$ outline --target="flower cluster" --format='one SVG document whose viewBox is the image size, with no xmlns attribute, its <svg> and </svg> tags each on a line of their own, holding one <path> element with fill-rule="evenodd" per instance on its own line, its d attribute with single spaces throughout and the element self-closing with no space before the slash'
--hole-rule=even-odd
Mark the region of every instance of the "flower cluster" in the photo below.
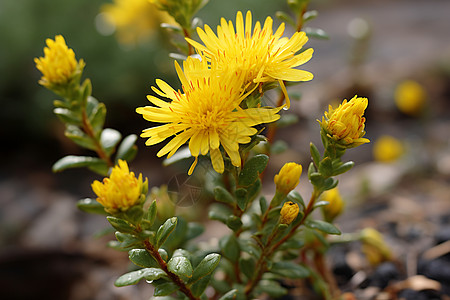
<svg viewBox="0 0 450 300">
<path fill-rule="evenodd" d="M 225 168 L 222 150 L 227 154 L 234 166 L 241 167 L 239 144 L 247 144 L 257 132 L 256 125 L 273 122 L 281 117 L 277 114 L 282 107 L 259 107 L 247 108 L 240 103 L 257 88 L 259 84 L 279 80 L 299 81 L 312 79 L 311 73 L 293 68 L 309 60 L 312 54 L 312 49 L 296 54 L 308 40 L 304 33 L 297 33 L 291 38 L 282 38 L 284 24 L 273 35 L 272 30 L 272 20 L 268 17 L 263 28 L 257 23 L 252 34 L 251 29 L 251 12 L 247 13 L 245 29 L 242 14 L 238 11 L 235 32 L 232 23 L 222 20 L 222 26 L 218 27 L 217 37 L 207 25 L 204 31 L 198 28 L 198 32 L 206 47 L 187 39 L 196 48 L 201 59 L 189 57 L 183 63 L 183 71 L 176 61 L 175 67 L 183 89 L 177 91 L 161 80 L 156 81 L 158 88 L 151 87 L 158 96 L 169 99 L 169 102 L 150 95 L 146 98 L 154 105 L 143 107 L 138 107 L 136 111 L 149 121 L 164 124 L 143 130 L 141 137 L 148 138 L 146 145 L 153 145 L 173 137 L 157 154 L 160 157 L 166 154 L 170 157 L 184 144 L 189 141 L 189 151 L 195 159 L 188 173 L 192 174 L 199 155 L 210 155 L 214 170 L 222 174 Z"/>
</svg>

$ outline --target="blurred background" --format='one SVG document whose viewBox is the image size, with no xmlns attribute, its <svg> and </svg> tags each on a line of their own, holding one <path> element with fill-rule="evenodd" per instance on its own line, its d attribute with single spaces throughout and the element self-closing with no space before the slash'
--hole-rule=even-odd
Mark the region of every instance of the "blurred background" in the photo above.
<svg viewBox="0 0 450 300">
<path fill-rule="evenodd" d="M 71 49 L 86 62 L 83 78 L 90 78 L 93 84 L 93 96 L 105 103 L 108 110 L 105 127 L 117 128 L 124 135 L 137 134 L 150 125 L 134 112 L 136 107 L 147 105 L 146 96 L 157 77 L 179 87 L 169 53 L 177 51 L 168 41 L 168 33 L 159 29 L 156 15 L 143 9 L 126 10 L 119 8 L 124 21 L 115 27 L 105 22 L 105 14 L 115 13 L 107 0 L 1 0 L 0 6 L 0 130 L 2 141 L 1 153 L 4 160 L 0 169 L 0 291 L 6 291 L 8 299 L 25 299 L 31 296 L 49 299 L 142 299 L 151 296 L 147 286 L 115 288 L 112 282 L 127 269 L 127 256 L 105 248 L 105 242 L 112 237 L 98 237 L 98 231 L 107 225 L 103 217 L 88 215 L 77 210 L 76 200 L 94 196 L 89 184 L 98 177 L 83 169 L 72 169 L 53 175 L 51 165 L 62 156 L 87 154 L 64 136 L 64 127 L 52 113 L 55 95 L 38 84 L 41 75 L 35 67 L 34 58 L 42 56 L 46 39 L 62 33 Z M 324 30 L 330 39 L 310 39 L 306 46 L 314 48 L 314 58 L 302 67 L 315 75 L 315 80 L 290 87 L 290 92 L 302 95 L 288 113 L 297 115 L 298 123 L 278 131 L 277 139 L 284 140 L 289 149 L 272 156 L 266 176 L 266 193 L 271 193 L 272 177 L 286 161 L 295 161 L 307 165 L 309 161 L 309 140 L 320 144 L 317 121 L 329 105 L 357 95 L 369 98 L 366 131 L 371 143 L 353 150 L 345 155 L 358 165 L 340 180 L 342 192 L 347 202 L 347 211 L 338 223 L 345 232 L 373 226 L 381 230 L 399 257 L 408 249 L 413 263 L 405 264 L 410 275 L 418 272 L 450 286 L 448 258 L 438 263 L 447 273 L 442 274 L 428 265 L 441 257 L 428 261 L 420 260 L 422 252 L 450 239 L 450 18 L 450 2 L 445 0 L 355 1 L 312 0 L 308 8 L 318 10 L 319 16 L 306 25 Z M 237 0 L 211 0 L 196 16 L 214 29 L 221 17 L 235 21 L 236 11 L 252 10 L 254 20 L 264 21 L 267 16 L 275 17 L 276 10 L 289 11 L 285 1 Z M 164 168 L 155 154 L 162 146 L 144 147 L 144 140 L 138 138 L 139 153 L 131 168 L 147 176 L 152 187 L 168 183 L 173 175 L 185 171 L 185 166 Z M 306 197 L 309 188 L 305 174 L 298 190 Z M 268 92 L 266 101 L 274 101 L 276 95 Z M 292 34 L 292 28 L 287 28 L 286 35 Z M 127 20 L 133 20 L 133 25 L 125 25 Z M 274 27 L 281 23 L 276 19 Z"/>
</svg>

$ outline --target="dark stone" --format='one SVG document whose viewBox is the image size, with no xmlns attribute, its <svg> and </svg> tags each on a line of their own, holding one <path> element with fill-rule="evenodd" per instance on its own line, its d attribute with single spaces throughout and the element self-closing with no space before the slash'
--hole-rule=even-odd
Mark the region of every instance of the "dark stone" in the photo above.
<svg viewBox="0 0 450 300">
<path fill-rule="evenodd" d="M 417 291 L 409 289 L 401 290 L 398 294 L 398 299 L 401 300 L 438 300 L 442 299 L 440 294 L 436 291 L 432 290 L 427 290 Z"/>
<path fill-rule="evenodd" d="M 383 289 L 388 285 L 390 281 L 399 279 L 400 275 L 400 273 L 397 267 L 394 263 L 390 262 L 384 262 L 377 267 L 374 272 L 370 277 L 370 281 L 369 286 L 374 286 Z"/>
<path fill-rule="evenodd" d="M 420 261 L 418 267 L 418 273 L 436 281 L 440 282 L 442 286 L 442 292 L 446 294 L 450 294 L 450 261 L 444 258 L 440 258 L 429 261 Z"/>
</svg>

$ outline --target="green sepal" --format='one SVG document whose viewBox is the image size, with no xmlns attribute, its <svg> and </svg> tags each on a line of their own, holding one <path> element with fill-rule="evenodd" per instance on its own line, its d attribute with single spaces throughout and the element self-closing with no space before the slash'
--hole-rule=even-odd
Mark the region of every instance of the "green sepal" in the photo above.
<svg viewBox="0 0 450 300">
<path fill-rule="evenodd" d="M 108 216 L 106 217 L 109 223 L 117 230 L 124 233 L 132 233 L 134 232 L 136 228 L 129 222 L 123 219 L 114 217 L 112 216 Z"/>
<path fill-rule="evenodd" d="M 94 157 L 80 156 L 69 155 L 64 157 L 60 159 L 54 164 L 52 168 L 53 172 L 60 172 L 67 169 L 72 168 L 86 167 L 93 168 L 98 167 L 100 171 L 101 168 L 102 169 L 105 164 L 105 163 L 102 159 Z M 100 174 L 105 176 L 107 174 Z"/>
<path fill-rule="evenodd" d="M 158 264 L 156 260 L 149 254 L 147 250 L 143 249 L 133 249 L 129 251 L 129 259 L 137 266 L 145 268 L 158 267 Z"/>
<path fill-rule="evenodd" d="M 315 166 L 319 166 L 319 162 L 321 161 L 321 156 L 316 146 L 311 142 L 310 145 L 310 150 L 311 156 L 313 160 Z"/>
<path fill-rule="evenodd" d="M 145 216 L 145 218 L 150 224 L 150 226 L 153 225 L 154 222 L 156 218 L 157 212 L 157 204 L 156 200 L 153 200 L 149 207 Z"/>
<path fill-rule="evenodd" d="M 108 214 L 104 209 L 104 208 L 99 202 L 94 199 L 88 198 L 84 198 L 86 199 L 80 199 L 77 203 L 77 208 L 85 212 L 99 214 L 103 215 L 107 215 Z"/>
<path fill-rule="evenodd" d="M 193 275 L 190 281 L 190 283 L 194 283 L 201 279 L 202 278 L 211 274 L 219 264 L 221 257 L 218 253 L 212 253 L 207 255 L 202 259 L 193 272 Z"/>
<path fill-rule="evenodd" d="M 267 165 L 269 158 L 267 155 L 262 154 L 258 154 L 247 161 L 241 171 L 238 178 L 238 184 L 244 187 L 249 186 L 255 182 L 259 177 L 259 175 L 263 172 Z"/>
<path fill-rule="evenodd" d="M 173 231 L 175 228 L 177 224 L 177 217 L 173 217 L 171 218 L 166 220 L 164 224 L 160 226 L 157 232 L 156 237 L 156 247 L 158 248 L 165 242 L 168 237 Z"/>
<path fill-rule="evenodd" d="M 70 109 L 57 107 L 58 108 L 54 108 L 53 112 L 63 123 L 77 126 L 81 126 L 82 125 L 82 121 L 81 120 L 80 115 L 75 113 L 71 110 Z"/>
<path fill-rule="evenodd" d="M 233 289 L 229 291 L 220 298 L 218 299 L 221 300 L 233 300 L 237 299 L 238 290 L 237 289 Z"/>
<path fill-rule="evenodd" d="M 178 290 L 178 286 L 172 282 L 169 282 L 165 280 L 157 280 L 152 283 L 155 287 L 154 293 L 153 295 L 157 297 L 163 296 L 167 296 L 173 293 L 177 290 Z"/>
<path fill-rule="evenodd" d="M 227 219 L 226 224 L 230 229 L 234 231 L 238 231 L 242 226 L 243 224 L 240 218 L 236 216 L 232 215 L 230 215 Z"/>
<path fill-rule="evenodd" d="M 70 139 L 76 144 L 81 147 L 91 150 L 95 151 L 97 147 L 94 140 L 83 131 L 78 126 L 67 124 L 65 132 L 65 136 Z"/>
<path fill-rule="evenodd" d="M 346 172 L 350 170 L 354 166 L 354 162 L 352 161 L 348 161 L 350 162 L 343 163 L 336 167 L 334 167 L 333 174 L 333 176 L 335 176 Z"/>
<path fill-rule="evenodd" d="M 287 195 L 287 199 L 294 202 L 298 204 L 304 209 L 306 208 L 306 206 L 302 197 L 297 191 L 293 190 Z"/>
<path fill-rule="evenodd" d="M 246 209 L 248 202 L 249 199 L 247 197 L 247 190 L 243 188 L 239 188 L 235 191 L 237 203 L 239 208 L 243 211 Z"/>
<path fill-rule="evenodd" d="M 323 30 L 318 28 L 315 28 L 305 27 L 303 31 L 305 32 L 307 37 L 312 38 L 318 39 L 327 40 L 330 38 L 328 34 Z"/>
<path fill-rule="evenodd" d="M 235 200 L 233 196 L 224 188 L 220 186 L 218 186 L 214 188 L 214 196 L 217 201 L 229 204 L 234 204 L 235 202 Z"/>
<path fill-rule="evenodd" d="M 179 277 L 185 281 L 190 278 L 192 278 L 193 272 L 193 268 L 188 258 L 184 256 L 173 256 L 167 263 L 168 270 L 173 273 L 179 276 Z"/>
<path fill-rule="evenodd" d="M 306 268 L 293 262 L 287 261 L 280 261 L 274 263 L 269 271 L 272 273 L 280 275 L 280 276 L 295 279 L 299 279 L 308 277 L 310 274 L 309 270 Z"/>
<path fill-rule="evenodd" d="M 293 27 L 295 28 L 296 26 L 295 22 L 289 15 L 284 12 L 280 11 L 277 11 L 275 14 L 276 17 L 283 22 L 285 22 L 289 24 Z"/>
<path fill-rule="evenodd" d="M 156 280 L 166 275 L 164 271 L 162 269 L 156 268 L 145 268 L 147 269 L 142 269 L 140 270 L 127 273 L 119 277 L 115 282 L 115 286 L 120 287 L 137 284 L 140 280 L 145 279 L 151 281 Z"/>
<path fill-rule="evenodd" d="M 115 148 L 121 139 L 122 136 L 120 132 L 114 129 L 108 128 L 106 128 L 102 130 L 100 137 L 100 143 L 102 147 L 105 151 L 107 155 L 112 155 L 110 154 L 114 153 Z"/>
<path fill-rule="evenodd" d="M 318 220 L 308 220 L 305 222 L 305 226 L 312 229 L 317 229 L 325 233 L 333 235 L 339 235 L 342 233 L 341 232 L 337 227 L 330 223 L 324 221 Z"/>
<path fill-rule="evenodd" d="M 219 246 L 222 251 L 222 255 L 224 256 L 232 262 L 235 263 L 239 259 L 240 253 L 240 246 L 235 235 L 233 234 L 229 234 L 231 235 L 226 235 L 222 237 L 219 241 Z"/>
<path fill-rule="evenodd" d="M 133 134 L 130 134 L 122 140 L 117 150 L 115 158 L 115 162 L 117 163 L 119 159 L 129 162 L 133 160 L 137 153 L 137 149 L 138 149 L 135 143 L 137 139 L 137 135 Z"/>
</svg>

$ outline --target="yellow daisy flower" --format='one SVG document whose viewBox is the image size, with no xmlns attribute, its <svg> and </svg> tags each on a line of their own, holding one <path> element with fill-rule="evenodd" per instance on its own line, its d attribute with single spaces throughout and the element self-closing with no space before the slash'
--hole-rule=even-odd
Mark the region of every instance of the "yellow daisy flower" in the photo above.
<svg viewBox="0 0 450 300">
<path fill-rule="evenodd" d="M 168 153 L 168 158 L 172 156 L 181 146 L 189 140 L 190 154 L 196 158 L 187 174 L 191 175 L 200 155 L 210 154 L 213 167 L 219 174 L 224 172 L 224 163 L 220 148 L 222 146 L 234 166 L 241 167 L 241 158 L 239 152 L 239 144 L 250 143 L 251 137 L 258 132 L 253 126 L 263 123 L 273 122 L 279 119 L 278 111 L 282 108 L 252 108 L 244 110 L 238 106 L 248 94 L 242 90 L 244 73 L 234 72 L 222 72 L 214 68 L 210 69 L 205 59 L 200 60 L 190 57 L 183 63 L 184 73 L 176 61 L 175 67 L 182 85 L 183 92 L 175 90 L 162 80 L 155 80 L 158 88 L 152 87 L 153 91 L 162 97 L 170 99 L 169 103 L 154 96 L 146 96 L 153 106 L 139 107 L 135 111 L 143 116 L 147 121 L 166 124 L 144 130 L 140 137 L 148 138 L 145 144 L 149 146 L 162 142 L 168 138 L 173 137 L 157 154 L 158 158 Z"/>
<path fill-rule="evenodd" d="M 252 31 L 252 16 L 249 10 L 246 15 L 245 25 L 242 14 L 239 10 L 236 17 L 236 31 L 231 21 L 221 20 L 221 25 L 217 27 L 217 36 L 209 26 L 205 25 L 204 30 L 197 27 L 197 32 L 204 45 L 187 38 L 186 40 L 200 52 L 210 61 L 216 61 L 219 69 L 228 67 L 244 73 L 244 85 L 251 83 L 259 84 L 278 81 L 286 97 L 286 105 L 289 109 L 290 103 L 283 81 L 308 81 L 313 78 L 313 74 L 307 71 L 295 69 L 295 67 L 302 65 L 311 59 L 313 52 L 312 47 L 298 54 L 308 39 L 304 32 L 295 32 L 291 38 L 282 37 L 286 26 L 282 23 L 274 34 L 272 28 L 273 22 L 272 18 L 267 17 L 262 28 L 260 22 L 256 22 L 255 26 Z"/>
</svg>

